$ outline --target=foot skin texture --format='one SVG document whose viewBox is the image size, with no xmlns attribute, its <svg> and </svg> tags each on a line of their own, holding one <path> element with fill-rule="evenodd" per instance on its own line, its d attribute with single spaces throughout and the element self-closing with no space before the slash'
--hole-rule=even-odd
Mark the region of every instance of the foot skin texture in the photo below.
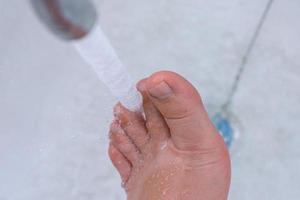
<svg viewBox="0 0 300 200">
<path fill-rule="evenodd" d="M 154 74 L 148 78 L 142 80 L 137 84 L 138 90 L 143 94 L 143 103 L 144 113 L 135 113 L 128 110 L 119 104 L 114 108 L 115 118 L 110 129 L 110 136 L 109 155 L 113 164 L 121 176 L 123 186 L 126 191 L 128 200 L 223 200 L 227 199 L 230 183 L 230 160 L 228 152 L 223 140 L 211 122 L 203 106 L 200 96 L 196 90 L 187 80 L 175 73 L 163 71 Z"/>
</svg>

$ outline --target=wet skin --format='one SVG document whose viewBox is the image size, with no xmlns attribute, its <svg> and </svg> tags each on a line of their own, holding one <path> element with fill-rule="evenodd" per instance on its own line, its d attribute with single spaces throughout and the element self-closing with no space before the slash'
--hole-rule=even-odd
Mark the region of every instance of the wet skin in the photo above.
<svg viewBox="0 0 300 200">
<path fill-rule="evenodd" d="M 120 174 L 122 179 L 123 185 L 126 191 L 128 200 L 227 200 L 230 183 L 230 160 L 228 152 L 223 140 L 211 122 L 203 106 L 200 95 L 196 90 L 189 82 L 179 75 L 171 72 L 163 71 L 154 74 L 138 83 L 138 89 L 143 95 L 144 102 L 143 103 L 144 114 L 131 112 L 119 104 L 114 108 L 115 118 L 111 126 L 110 133 L 109 155 L 112 162 Z"/>
</svg>

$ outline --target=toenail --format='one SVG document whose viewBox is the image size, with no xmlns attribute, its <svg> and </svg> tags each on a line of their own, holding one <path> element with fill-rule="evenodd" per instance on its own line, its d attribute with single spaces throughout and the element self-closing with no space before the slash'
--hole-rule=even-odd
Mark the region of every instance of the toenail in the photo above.
<svg viewBox="0 0 300 200">
<path fill-rule="evenodd" d="M 120 125 L 116 120 L 114 123 L 113 122 L 110 128 L 110 131 L 111 133 L 124 134 L 124 131 Z"/>
<path fill-rule="evenodd" d="M 161 82 L 152 88 L 151 88 L 148 90 L 150 95 L 153 97 L 157 98 L 158 99 L 165 99 L 171 96 L 172 94 L 173 96 L 173 92 L 169 85 L 164 81 Z"/>
<path fill-rule="evenodd" d="M 121 113 L 122 112 L 121 109 L 122 109 L 120 104 L 118 104 L 114 107 L 113 111 L 113 115 L 114 113 L 115 118 L 119 118 L 118 117 Z"/>
<path fill-rule="evenodd" d="M 146 90 L 146 79 L 144 79 L 140 81 L 137 86 L 137 89 L 141 92 Z"/>
</svg>

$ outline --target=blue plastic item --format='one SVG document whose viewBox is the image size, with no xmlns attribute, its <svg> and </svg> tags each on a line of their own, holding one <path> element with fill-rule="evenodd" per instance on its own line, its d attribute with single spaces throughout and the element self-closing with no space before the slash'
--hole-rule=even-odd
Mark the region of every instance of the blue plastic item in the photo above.
<svg viewBox="0 0 300 200">
<path fill-rule="evenodd" d="M 215 126 L 216 127 L 223 138 L 228 148 L 230 148 L 232 144 L 234 138 L 233 133 L 233 129 L 231 125 L 230 120 L 220 114 L 216 114 L 212 119 L 213 122 Z"/>
</svg>

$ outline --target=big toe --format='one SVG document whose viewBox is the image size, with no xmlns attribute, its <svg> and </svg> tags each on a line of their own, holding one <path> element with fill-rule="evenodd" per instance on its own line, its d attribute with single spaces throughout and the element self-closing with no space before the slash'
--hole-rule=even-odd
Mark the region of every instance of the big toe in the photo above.
<svg viewBox="0 0 300 200">
<path fill-rule="evenodd" d="M 210 120 L 205 110 L 200 96 L 196 89 L 189 82 L 179 75 L 172 72 L 162 71 L 154 74 L 147 79 L 146 87 L 150 98 L 153 103 L 161 113 L 165 119 L 166 122 L 169 127 L 174 144 L 181 150 L 193 150 L 208 149 L 220 144 L 220 137 Z"/>
</svg>

